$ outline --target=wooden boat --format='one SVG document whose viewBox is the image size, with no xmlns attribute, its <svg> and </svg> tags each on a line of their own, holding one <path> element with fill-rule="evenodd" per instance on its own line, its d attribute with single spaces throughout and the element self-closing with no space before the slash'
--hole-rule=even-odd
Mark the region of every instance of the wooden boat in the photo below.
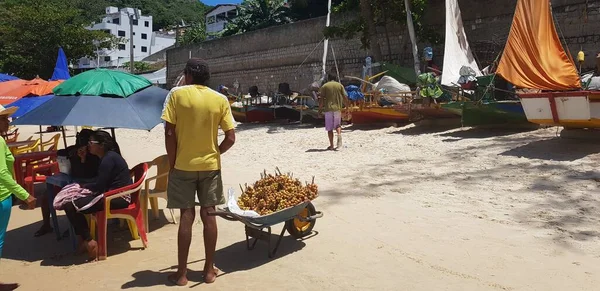
<svg viewBox="0 0 600 291">
<path fill-rule="evenodd" d="M 357 77 L 347 76 L 345 77 L 357 80 L 362 81 L 361 90 L 364 95 L 364 100 L 359 102 L 353 102 L 347 112 L 347 119 L 354 124 L 371 124 L 394 123 L 405 123 L 409 121 L 409 115 L 403 112 L 399 112 L 395 108 L 403 103 L 407 95 L 409 95 L 414 92 L 405 92 L 393 94 L 383 94 L 377 91 L 368 92 L 368 86 L 375 86 L 371 81 L 385 74 L 387 72 L 383 72 L 371 77 L 367 76 L 365 81 Z M 402 102 L 395 102 L 394 104 L 386 105 L 380 105 L 381 98 L 389 97 L 388 100 L 402 100 Z"/>
<path fill-rule="evenodd" d="M 391 123 L 405 123 L 409 121 L 409 115 L 399 112 L 392 106 L 385 107 L 383 106 L 367 106 L 359 107 L 357 106 L 352 108 L 351 113 L 351 122 L 354 124 L 368 124 Z"/>
<path fill-rule="evenodd" d="M 563 47 L 558 36 L 552 14 L 552 10 L 549 1 L 529 0 L 518 0 L 512 25 L 504 52 L 499 64 L 497 73 L 517 87 L 522 88 L 542 90 L 542 93 L 526 93 L 518 94 L 526 116 L 530 122 L 542 125 L 557 125 L 569 128 L 600 128 L 600 92 L 582 90 L 581 80 L 575 65 Z"/>
<path fill-rule="evenodd" d="M 257 97 L 253 97 L 245 96 L 239 101 L 231 102 L 230 98 L 230 104 L 233 116 L 236 121 L 241 122 L 246 122 L 250 123 L 255 122 L 267 122 L 275 120 L 275 114 L 274 110 L 268 102 L 269 98 L 267 97 L 266 103 L 264 99 L 265 96 Z"/>
</svg>

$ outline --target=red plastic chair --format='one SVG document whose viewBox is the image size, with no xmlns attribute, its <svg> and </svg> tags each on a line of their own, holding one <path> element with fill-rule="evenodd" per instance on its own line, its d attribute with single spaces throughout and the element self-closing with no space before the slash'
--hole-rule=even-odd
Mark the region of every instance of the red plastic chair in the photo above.
<svg viewBox="0 0 600 291">
<path fill-rule="evenodd" d="M 107 229 L 107 220 L 113 218 L 118 218 L 127 220 L 132 237 L 137 240 L 141 238 L 144 248 L 148 247 L 147 235 L 142 210 L 143 210 L 142 203 L 141 190 L 144 184 L 148 169 L 147 163 L 142 163 L 133 168 L 130 172 L 135 181 L 132 185 L 104 193 L 104 210 L 91 215 L 91 233 L 95 233 L 96 225 L 98 226 L 98 260 L 105 260 L 107 257 L 107 245 L 106 241 Z M 110 209 L 110 201 L 116 198 L 125 196 L 126 195 L 131 195 L 131 203 L 128 208 L 115 210 Z"/>
<path fill-rule="evenodd" d="M 55 158 L 50 157 L 44 160 L 33 163 L 26 166 L 26 175 L 23 181 L 26 190 L 32 195 L 34 195 L 34 187 L 35 183 L 46 183 L 46 176 L 51 176 L 60 172 L 58 164 Z"/>
<path fill-rule="evenodd" d="M 26 153 L 15 155 L 14 169 L 14 173 L 15 179 L 19 185 L 25 186 L 25 178 L 32 175 L 31 171 L 36 165 L 45 161 L 56 161 L 57 157 L 57 151 L 44 151 L 42 152 L 38 152 Z"/>
</svg>

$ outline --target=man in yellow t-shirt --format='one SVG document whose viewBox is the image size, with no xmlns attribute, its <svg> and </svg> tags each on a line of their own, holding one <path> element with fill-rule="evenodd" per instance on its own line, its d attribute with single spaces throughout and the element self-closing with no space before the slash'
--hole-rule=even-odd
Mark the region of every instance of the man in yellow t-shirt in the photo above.
<svg viewBox="0 0 600 291">
<path fill-rule="evenodd" d="M 229 103 L 226 97 L 206 86 L 211 74 L 208 65 L 204 60 L 193 58 L 187 62 L 184 72 L 186 85 L 173 88 L 166 99 L 162 117 L 165 122 L 165 144 L 171 168 L 167 192 L 168 198 L 168 208 L 180 208 L 181 214 L 178 237 L 178 271 L 168 277 L 174 284 L 182 286 L 187 284 L 187 262 L 191 240 L 191 232 L 195 217 L 195 196 L 197 195 L 201 207 L 200 214 L 204 229 L 205 256 L 204 279 L 206 283 L 214 282 L 217 275 L 214 265 L 214 259 L 217 237 L 216 217 L 207 215 L 215 210 L 215 206 L 226 203 L 223 193 L 220 156 L 235 144 L 234 122 Z M 219 126 L 225 134 L 224 140 L 219 145 L 217 136 Z"/>
</svg>

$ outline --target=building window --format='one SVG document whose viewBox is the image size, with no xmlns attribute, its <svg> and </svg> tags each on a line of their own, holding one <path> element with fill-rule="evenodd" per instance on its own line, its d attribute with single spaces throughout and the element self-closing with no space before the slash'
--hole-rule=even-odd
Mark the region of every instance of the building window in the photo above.
<svg viewBox="0 0 600 291">
<path fill-rule="evenodd" d="M 144 24 L 145 27 L 149 27 L 149 21 L 145 21 Z"/>
<path fill-rule="evenodd" d="M 133 25 L 137 26 L 138 24 L 138 20 L 137 19 L 133 19 L 132 22 Z"/>
<path fill-rule="evenodd" d="M 143 33 L 141 35 L 142 40 L 143 39 L 147 39 L 147 34 Z"/>
<path fill-rule="evenodd" d="M 118 32 L 118 36 L 121 37 L 125 37 L 126 35 L 125 31 L 119 30 Z"/>
<path fill-rule="evenodd" d="M 134 37 L 136 34 L 134 31 L 133 33 Z"/>
<path fill-rule="evenodd" d="M 207 19 L 207 24 L 212 24 L 216 22 L 216 17 L 214 16 L 209 16 Z"/>
<path fill-rule="evenodd" d="M 147 47 L 146 46 L 142 46 L 141 49 L 142 52 L 147 52 Z"/>
<path fill-rule="evenodd" d="M 110 62 L 111 61 L 111 57 L 109 56 L 105 56 L 104 59 L 105 62 Z"/>
<path fill-rule="evenodd" d="M 112 23 L 116 24 L 120 24 L 120 18 L 113 18 Z"/>
<path fill-rule="evenodd" d="M 125 50 L 126 48 L 125 44 L 119 44 L 118 47 L 119 50 Z"/>
</svg>

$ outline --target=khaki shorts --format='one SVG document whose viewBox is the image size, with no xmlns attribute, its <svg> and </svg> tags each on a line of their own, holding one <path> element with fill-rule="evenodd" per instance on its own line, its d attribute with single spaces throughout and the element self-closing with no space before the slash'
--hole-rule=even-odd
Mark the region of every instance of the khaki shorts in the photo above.
<svg viewBox="0 0 600 291">
<path fill-rule="evenodd" d="M 185 171 L 174 169 L 170 172 L 167 191 L 168 201 L 167 208 L 189 209 L 195 207 L 195 200 L 196 194 L 201 207 L 209 207 L 224 204 L 226 201 L 223 192 L 223 186 L 220 170 L 214 171 Z"/>
</svg>

